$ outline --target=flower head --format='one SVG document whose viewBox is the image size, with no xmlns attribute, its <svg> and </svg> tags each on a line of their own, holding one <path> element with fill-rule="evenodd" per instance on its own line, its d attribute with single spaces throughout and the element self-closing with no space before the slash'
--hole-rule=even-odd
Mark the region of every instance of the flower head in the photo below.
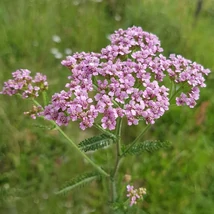
<svg viewBox="0 0 214 214">
<path fill-rule="evenodd" d="M 63 109 L 58 107 L 53 96 L 52 103 L 46 108 L 57 109 L 58 113 L 62 112 L 69 117 L 67 119 L 73 121 L 80 120 L 80 127 L 84 129 L 92 126 L 100 114 L 101 116 L 101 124 L 104 129 L 115 130 L 117 118 L 127 117 L 128 125 L 137 125 L 140 119 L 144 119 L 148 123 L 154 123 L 156 119 L 162 116 L 169 107 L 168 88 L 165 87 L 162 82 L 165 75 L 164 73 L 166 58 L 159 54 L 164 50 L 160 47 L 160 42 L 155 35 L 148 33 L 137 27 L 133 27 L 126 30 L 118 29 L 111 37 L 111 44 L 101 50 L 101 53 L 76 53 L 62 61 L 62 64 L 70 69 L 71 73 L 69 77 L 70 82 L 65 85 L 68 89 L 69 97 L 66 101 Z M 44 111 L 45 118 L 52 118 L 50 111 Z M 64 103 L 64 97 L 58 101 Z"/>
<path fill-rule="evenodd" d="M 163 51 L 160 41 L 156 35 L 143 31 L 142 28 L 133 26 L 125 30 L 121 29 L 114 32 L 110 37 L 110 45 L 102 49 L 100 53 L 75 53 L 62 61 L 61 64 L 70 70 L 69 80 L 65 87 L 67 89 L 53 95 L 51 102 L 44 110 L 41 114 L 48 120 L 53 120 L 59 125 L 68 125 L 70 121 L 79 121 L 80 127 L 83 130 L 94 125 L 95 122 L 100 123 L 104 129 L 115 130 L 118 118 L 126 118 L 127 125 L 137 125 L 140 120 L 144 120 L 148 124 L 154 124 L 156 120 L 162 116 L 169 108 L 170 103 L 169 94 L 169 89 L 165 84 L 165 78 L 169 77 L 176 86 L 174 88 L 185 89 L 180 91 L 178 95 L 175 99 L 178 106 L 186 105 L 193 108 L 199 98 L 200 88 L 205 86 L 205 76 L 209 74 L 210 70 L 206 69 L 201 65 L 186 59 L 179 55 L 171 55 L 167 58 L 161 54 Z M 30 75 L 30 71 L 23 69 L 13 72 L 13 79 L 9 80 L 5 84 L 1 93 L 11 95 L 19 93 L 23 98 L 32 97 L 37 97 L 41 91 L 46 90 L 48 85 L 45 76 L 38 73 L 33 79 Z"/>
<path fill-rule="evenodd" d="M 42 112 L 42 106 L 35 106 L 35 104 L 29 112 L 24 112 L 25 115 L 29 115 L 32 119 L 36 119 L 36 117 L 40 115 L 40 112 Z"/>
<path fill-rule="evenodd" d="M 134 186 L 128 185 L 127 186 L 127 192 L 128 192 L 127 196 L 130 200 L 130 206 L 134 206 L 132 205 L 137 204 L 138 200 L 142 200 L 144 195 L 146 195 L 146 189 L 141 187 L 142 188 L 134 189 Z"/>
<path fill-rule="evenodd" d="M 198 88 L 206 87 L 205 81 L 205 77 L 203 76 L 207 76 L 211 71 L 208 69 L 206 69 L 201 65 L 186 59 L 183 56 L 171 54 L 168 61 L 168 67 L 167 65 L 166 71 L 168 72 L 169 76 L 174 83 L 178 85 L 182 85 L 186 87 L 187 88 L 187 92 L 185 93 L 181 92 L 180 96 L 176 97 L 176 103 L 178 106 L 185 105 L 190 106 L 188 107 L 193 108 L 196 104 L 196 100 L 200 99 L 199 98 L 200 89 Z"/>
<path fill-rule="evenodd" d="M 21 94 L 24 99 L 26 98 L 33 97 L 38 97 L 41 91 L 47 90 L 48 86 L 47 79 L 46 81 L 46 76 L 41 74 L 42 73 L 37 73 L 34 78 L 31 76 L 30 75 L 31 73 L 32 72 L 26 69 L 20 69 L 12 73 L 13 79 L 9 79 L 6 83 L 5 81 L 3 89 L 0 93 L 2 94 L 6 94 L 10 96 L 17 94 Z"/>
</svg>

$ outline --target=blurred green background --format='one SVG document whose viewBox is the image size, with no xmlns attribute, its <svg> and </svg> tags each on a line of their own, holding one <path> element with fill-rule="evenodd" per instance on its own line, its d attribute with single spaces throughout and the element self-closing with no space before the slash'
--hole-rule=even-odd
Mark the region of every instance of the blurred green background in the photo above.
<svg viewBox="0 0 214 214">
<path fill-rule="evenodd" d="M 60 62 L 69 52 L 84 51 L 98 51 L 109 43 L 108 36 L 119 28 L 125 28 L 135 25 L 155 34 L 160 38 L 166 57 L 171 53 L 180 54 L 209 68 L 214 71 L 214 0 L 102 0 L 0 0 L 0 85 L 10 77 L 12 72 L 19 68 L 27 68 L 34 73 L 41 72 L 47 75 L 50 83 L 49 96 L 62 89 L 67 80 L 69 71 L 61 66 Z M 57 132 L 44 130 L 36 126 L 42 121 L 34 121 L 22 114 L 30 108 L 30 102 L 21 100 L 15 97 L 0 96 L 0 214 L 42 213 L 47 214 L 109 213 L 107 208 L 108 198 L 103 192 L 104 188 L 101 183 L 93 183 L 83 188 L 72 192 L 63 197 L 55 196 L 54 192 L 68 180 L 80 173 L 91 169 L 64 141 Z M 147 188 L 148 196 L 142 205 L 137 209 L 130 209 L 128 213 L 173 214 L 214 214 L 214 116 L 213 112 L 214 100 L 214 76 L 212 72 L 207 79 L 207 87 L 202 90 L 200 100 L 194 109 L 182 108 L 174 108 L 163 116 L 146 135 L 145 139 L 152 139 L 169 140 L 173 142 L 172 147 L 168 150 L 127 159 L 123 164 L 120 172 L 122 176 L 128 174 L 132 176 L 131 182 Z M 94 128 L 82 133 L 75 122 L 64 129 L 69 136 L 77 143 L 97 132 Z M 143 126 L 127 128 L 124 137 L 127 142 L 135 137 Z M 96 155 L 96 161 L 103 161 L 107 152 L 103 151 L 100 155 Z M 121 177 L 121 185 L 127 185 Z"/>
</svg>

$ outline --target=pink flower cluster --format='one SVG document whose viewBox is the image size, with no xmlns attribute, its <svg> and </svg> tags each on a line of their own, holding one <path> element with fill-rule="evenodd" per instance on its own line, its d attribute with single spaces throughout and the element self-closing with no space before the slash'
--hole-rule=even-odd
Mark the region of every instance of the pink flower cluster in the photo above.
<svg viewBox="0 0 214 214">
<path fill-rule="evenodd" d="M 160 53 L 164 50 L 160 46 L 160 42 L 156 35 L 143 31 L 140 27 L 133 27 L 126 30 L 118 29 L 111 37 L 111 44 L 101 50 L 101 53 L 76 53 L 62 61 L 62 64 L 70 69 L 71 73 L 69 77 L 70 82 L 66 84 L 68 91 L 63 91 L 52 96 L 52 103 L 46 107 L 43 113 L 46 119 L 56 121 L 58 125 L 67 125 L 71 119 L 73 121 L 79 120 L 81 129 L 85 129 L 92 126 L 95 122 L 99 122 L 99 115 L 101 115 L 101 124 L 104 129 L 114 130 L 116 126 L 116 119 L 126 117 L 128 125 L 137 125 L 140 119 L 144 119 L 146 123 L 154 124 L 156 119 L 160 118 L 169 107 L 169 89 L 162 83 L 167 74 L 176 83 L 187 83 L 192 87 L 190 92 L 186 95 L 182 94 L 177 98 L 177 104 L 180 105 L 185 103 L 191 107 L 194 105 L 199 96 L 199 91 L 198 87 L 205 87 L 203 74 L 207 75 L 210 70 L 204 70 L 202 66 L 180 57 L 171 55 L 169 60 Z"/>
<path fill-rule="evenodd" d="M 185 104 L 191 108 L 193 108 L 196 104 L 196 100 L 198 100 L 199 99 L 200 87 L 206 87 L 205 80 L 204 76 L 209 74 L 211 70 L 207 69 L 206 69 L 201 65 L 186 59 L 180 55 L 176 56 L 172 53 L 169 57 L 167 71 L 169 75 L 169 76 L 176 84 L 181 85 L 183 84 L 187 89 L 187 93 L 183 93 L 183 91 L 176 99 L 176 103 L 178 106 L 185 105 Z"/>
<path fill-rule="evenodd" d="M 51 104 L 45 108 L 44 113 L 45 118 L 51 120 L 55 120 L 58 125 L 67 125 L 70 120 L 74 121 L 79 120 L 81 129 L 93 126 L 96 119 L 100 115 L 102 115 L 101 122 L 103 128 L 111 130 L 115 129 L 117 117 L 126 117 L 129 125 L 133 124 L 137 125 L 140 119 L 145 119 L 146 123 L 153 123 L 167 110 L 169 105 L 168 90 L 165 86 L 160 84 L 164 76 L 163 71 L 164 65 L 160 65 L 161 58 L 165 58 L 162 55 L 159 57 L 155 55 L 162 50 L 159 39 L 154 35 L 143 31 L 141 28 L 134 27 L 127 30 L 118 30 L 111 36 L 111 45 L 102 49 L 100 54 L 96 53 L 77 53 L 72 56 L 69 56 L 61 63 L 70 69 L 71 73 L 69 77 L 70 82 L 66 85 L 68 92 L 63 91 L 53 96 Z M 154 63 L 158 64 L 155 69 Z"/>
<path fill-rule="evenodd" d="M 30 76 L 30 71 L 26 69 L 21 69 L 12 73 L 13 79 L 9 79 L 6 83 L 5 81 L 3 89 L 0 93 L 2 94 L 6 94 L 10 96 L 17 94 L 21 94 L 24 99 L 27 98 L 32 97 L 34 98 L 39 96 L 39 93 L 45 90 L 47 90 L 48 86 L 47 79 L 46 81 L 46 76 L 41 74 L 42 73 L 37 73 L 34 78 Z"/>
<path fill-rule="evenodd" d="M 127 186 L 127 192 L 128 192 L 127 196 L 130 200 L 130 206 L 132 206 L 137 203 L 137 201 L 141 199 L 142 200 L 144 195 L 146 195 L 146 189 L 144 188 L 134 189 L 134 186 L 128 185 Z"/>
<path fill-rule="evenodd" d="M 116 127 L 116 122 L 118 118 L 126 118 L 128 125 L 137 125 L 142 118 L 147 124 L 152 124 L 166 112 L 169 108 L 169 89 L 165 86 L 164 78 L 169 77 L 176 84 L 176 88 L 183 87 L 185 88 L 175 97 L 177 105 L 187 105 L 192 108 L 196 105 L 196 101 L 199 97 L 200 87 L 205 87 L 205 76 L 211 71 L 203 68 L 203 66 L 179 56 L 171 55 L 167 58 L 161 54 L 162 50 L 158 37 L 153 34 L 143 31 L 142 28 L 134 26 L 125 30 L 120 29 L 111 35 L 111 44 L 102 49 L 100 53 L 76 53 L 62 61 L 62 64 L 70 69 L 71 75 L 68 77 L 69 81 L 65 86 L 67 89 L 53 95 L 51 103 L 45 107 L 41 114 L 48 120 L 53 120 L 59 125 L 68 125 L 69 121 L 80 121 L 80 129 L 85 129 L 94 125 L 95 122 L 100 123 L 104 129 L 114 130 Z M 13 73 L 14 79 L 5 83 L 2 93 L 10 95 L 21 93 L 24 99 L 31 96 L 36 97 L 41 90 L 45 90 L 47 87 L 46 77 L 38 73 L 35 78 L 30 77 L 30 71 L 26 70 L 19 70 Z"/>
</svg>

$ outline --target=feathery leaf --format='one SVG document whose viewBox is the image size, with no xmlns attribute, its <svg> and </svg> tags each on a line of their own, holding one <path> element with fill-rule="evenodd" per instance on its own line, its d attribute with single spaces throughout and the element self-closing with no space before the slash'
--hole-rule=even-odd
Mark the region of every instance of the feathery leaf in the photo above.
<svg viewBox="0 0 214 214">
<path fill-rule="evenodd" d="M 171 143 L 172 142 L 166 141 L 152 140 L 148 140 L 146 141 L 137 143 L 126 152 L 126 154 L 134 155 L 138 155 L 144 152 L 152 153 L 161 149 L 166 149 L 170 147 Z M 127 147 L 123 150 L 125 151 Z"/>
<path fill-rule="evenodd" d="M 85 141 L 80 142 L 78 146 L 79 146 L 80 149 L 85 152 L 89 151 L 93 151 L 97 150 L 101 148 L 103 148 L 113 143 L 114 143 L 115 139 L 111 136 L 107 134 L 100 134 L 102 135 L 92 137 L 84 140 Z"/>
<path fill-rule="evenodd" d="M 81 187 L 90 182 L 96 179 L 100 179 L 101 178 L 100 174 L 99 174 L 96 172 L 89 172 L 91 173 L 87 173 L 77 176 L 79 177 L 74 178 L 67 182 L 66 183 L 62 189 L 56 192 L 56 194 L 65 194 L 72 190 L 73 189 L 77 187 Z"/>
</svg>

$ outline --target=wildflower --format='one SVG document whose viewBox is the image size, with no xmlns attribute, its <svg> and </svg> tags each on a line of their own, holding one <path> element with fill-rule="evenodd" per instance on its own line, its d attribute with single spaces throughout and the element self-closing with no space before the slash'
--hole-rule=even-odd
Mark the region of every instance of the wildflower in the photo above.
<svg viewBox="0 0 214 214">
<path fill-rule="evenodd" d="M 61 64 L 69 69 L 71 73 L 68 77 L 68 83 L 64 86 L 67 89 L 53 95 L 51 102 L 44 110 L 41 114 L 48 120 L 53 120 L 59 125 L 68 125 L 70 121 L 78 121 L 82 130 L 93 126 L 95 122 L 100 123 L 104 129 L 115 130 L 118 118 L 127 118 L 127 125 L 137 125 L 140 120 L 144 120 L 146 124 L 154 124 L 156 120 L 162 116 L 169 108 L 169 90 L 164 83 L 165 78 L 168 76 L 175 85 L 186 90 L 182 90 L 175 99 L 178 106 L 186 105 L 193 108 L 199 98 L 200 88 L 205 86 L 205 76 L 209 74 L 210 70 L 206 69 L 201 65 L 186 59 L 179 55 L 170 55 L 168 59 L 162 55 L 163 49 L 157 36 L 153 34 L 143 31 L 142 28 L 134 26 L 126 30 L 120 29 L 110 36 L 110 44 L 98 53 L 75 53 L 62 61 Z M 38 96 L 39 92 L 47 88 L 46 80 L 33 80 L 30 76 L 28 70 L 23 70 L 16 74 L 14 79 L 8 81 L 5 85 L 2 93 L 10 95 L 17 93 L 21 93 L 24 98 Z M 56 49 L 50 49 L 56 58 L 61 58 L 62 54 Z M 35 79 L 41 79 L 38 75 Z"/>
<path fill-rule="evenodd" d="M 142 188 L 134 189 L 134 186 L 128 185 L 127 186 L 127 192 L 128 192 L 127 196 L 130 200 L 130 206 L 134 206 L 132 205 L 137 204 L 138 200 L 142 200 L 144 195 L 146 195 L 146 189 L 141 187 Z"/>
<path fill-rule="evenodd" d="M 33 97 L 33 98 L 38 97 L 40 93 L 48 88 L 48 83 L 45 75 L 40 74 L 42 73 L 37 73 L 34 78 L 30 76 L 31 71 L 30 71 L 26 69 L 21 69 L 12 73 L 13 79 L 9 79 L 6 83 L 5 81 L 3 89 L 0 93 L 2 94 L 6 94 L 10 96 L 17 94 L 23 95 L 22 96 L 22 98 L 26 98 Z"/>
<path fill-rule="evenodd" d="M 57 35 L 53 35 L 52 38 L 53 41 L 57 43 L 60 43 L 61 42 L 61 38 Z"/>
<path fill-rule="evenodd" d="M 127 117 L 128 121 L 128 125 L 138 125 L 139 119 L 144 118 L 147 123 L 153 123 L 167 110 L 169 105 L 168 90 L 164 85 L 160 85 L 158 81 L 162 80 L 164 76 L 160 62 L 164 57 L 160 58 L 156 57 L 154 61 L 152 57 L 157 53 L 162 51 L 159 40 L 155 35 L 145 32 L 140 28 L 134 27 L 127 30 L 118 30 L 111 37 L 111 44 L 101 50 L 101 53 L 76 53 L 62 61 L 63 65 L 69 68 L 72 74 L 69 78 L 70 82 L 65 85 L 70 92 L 69 98 L 66 102 L 66 110 L 58 109 L 58 112 L 63 112 L 70 117 L 69 120 L 75 121 L 80 120 L 82 130 L 92 126 L 99 114 L 103 115 L 101 119 L 101 124 L 104 129 L 115 130 L 117 118 Z M 150 62 L 156 63 L 157 70 L 153 69 Z M 53 118 L 44 111 L 45 118 Z M 52 101 L 51 108 L 55 107 L 56 103 Z M 92 106 L 94 113 L 92 116 L 90 112 Z M 96 92 L 90 96 L 95 87 Z M 156 76 L 152 74 L 156 72 Z M 137 48 L 137 55 L 135 50 Z M 132 56 L 130 59 L 128 55 Z"/>
<path fill-rule="evenodd" d="M 201 65 L 186 59 L 183 56 L 171 54 L 168 61 L 168 66 L 166 70 L 168 73 L 171 79 L 174 83 L 179 85 L 184 84 L 186 85 L 187 91 L 186 93 L 181 92 L 180 96 L 176 97 L 176 103 L 178 106 L 185 105 L 185 104 L 191 108 L 193 108 L 196 104 L 196 100 L 198 100 L 200 91 L 199 88 L 206 87 L 204 75 L 206 75 L 206 76 L 210 73 L 210 69 L 203 69 L 205 68 Z"/>
<path fill-rule="evenodd" d="M 81 129 L 85 129 L 92 126 L 99 116 L 101 124 L 104 129 L 114 130 L 116 126 L 116 122 L 118 118 L 126 117 L 128 125 L 137 125 L 142 118 L 148 124 L 154 124 L 156 120 L 162 116 L 169 108 L 169 90 L 163 83 L 164 78 L 168 75 L 176 84 L 186 82 L 191 86 L 191 90 L 187 95 L 176 98 L 177 105 L 181 105 L 186 104 L 193 108 L 199 96 L 199 86 L 204 88 L 204 79 L 203 75 L 207 75 L 210 72 L 197 64 L 190 64 L 191 62 L 179 56 L 170 55 L 169 60 L 161 54 L 163 50 L 161 46 L 158 37 L 153 34 L 144 31 L 139 27 L 133 27 L 126 30 L 120 29 L 110 36 L 111 44 L 101 50 L 101 53 L 87 53 L 83 52 L 79 53 L 75 53 L 62 61 L 62 65 L 68 67 L 72 75 L 68 77 L 69 81 L 66 85 L 69 94 L 66 101 L 63 96 L 59 96 L 59 101 L 56 103 L 53 96 L 52 102 L 44 113 L 45 118 L 53 118 L 52 113 L 48 110 L 57 108 L 57 112 L 54 111 L 54 117 L 62 111 L 67 116 L 66 125 L 69 120 L 75 121 L 79 120 Z M 58 107 L 59 103 L 64 103 L 63 109 Z"/>
</svg>

